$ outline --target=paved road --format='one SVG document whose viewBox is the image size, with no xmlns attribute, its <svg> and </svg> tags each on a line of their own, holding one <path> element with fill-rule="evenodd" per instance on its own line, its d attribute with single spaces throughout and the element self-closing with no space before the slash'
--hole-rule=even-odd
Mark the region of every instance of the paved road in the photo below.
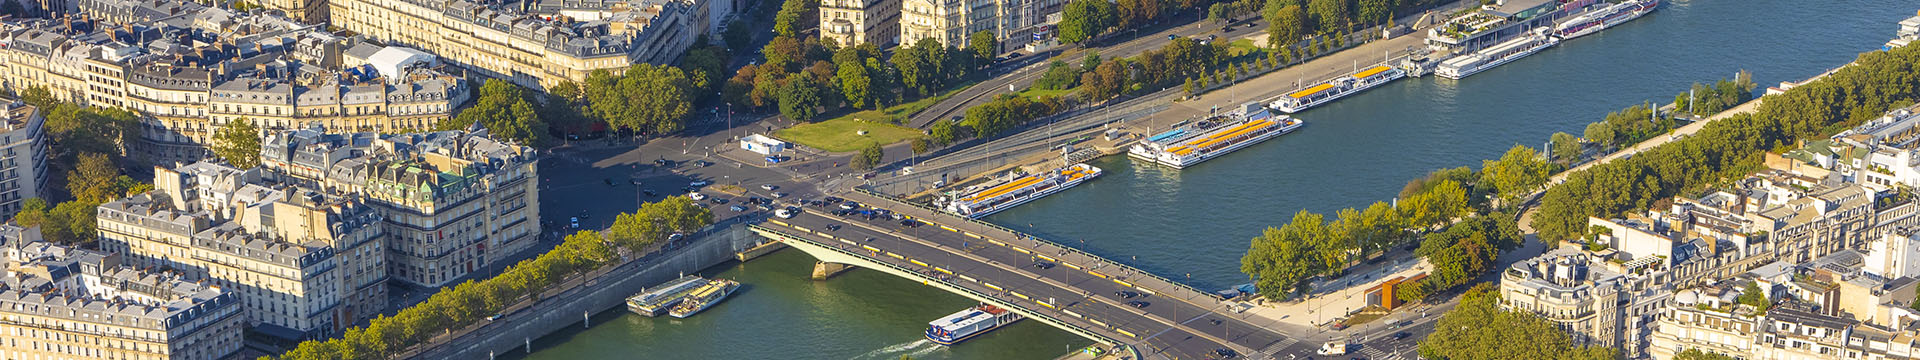
<svg viewBox="0 0 1920 360">
<path fill-rule="evenodd" d="M 966 109 L 991 100 L 994 94 L 1007 93 L 1010 85 L 1015 89 L 1026 89 L 1045 72 L 1047 61 L 1039 58 L 1059 53 L 1048 52 L 1011 61 L 1012 67 L 996 67 L 994 77 L 970 87 L 912 116 L 909 125 L 919 128 L 926 128 L 935 121 L 964 115 Z M 1229 41 L 1257 36 L 1264 33 L 1266 21 L 1256 15 L 1250 23 L 1254 25 L 1251 29 L 1236 22 L 1231 31 L 1223 32 L 1223 25 L 1213 21 L 1193 21 L 1192 14 L 1177 14 L 1169 17 L 1172 21 L 1184 23 L 1158 29 L 1145 35 L 1109 46 L 1098 47 L 1091 50 L 1104 58 L 1131 57 L 1148 51 L 1163 48 L 1174 37 L 1203 38 L 1209 36 L 1217 36 L 1219 41 Z M 1080 58 L 1061 59 L 1077 66 Z M 1134 36 L 1135 31 L 1120 36 Z"/>
<path fill-rule="evenodd" d="M 827 214 L 825 208 L 813 208 L 783 222 L 828 234 L 941 267 L 1030 298 L 1034 301 L 1044 300 L 1067 311 L 1098 320 L 1137 336 L 1145 342 L 1137 345 L 1143 353 L 1163 353 L 1178 359 L 1213 359 L 1215 349 L 1230 348 L 1241 354 L 1249 354 L 1283 342 L 1284 336 L 1210 309 L 1213 300 L 1204 298 L 1203 305 L 1155 294 L 1121 284 L 1125 275 L 1100 273 L 1119 271 L 1058 261 L 1065 254 L 1043 254 L 1024 252 L 932 225 L 908 226 L 887 218 L 843 217 Z M 1060 311 L 1029 305 L 1061 318 L 1074 317 Z M 1123 298 L 1121 291 L 1142 292 L 1140 297 Z M 1131 301 L 1146 302 L 1142 307 L 1126 305 Z M 838 230 L 828 230 L 830 225 L 839 225 Z M 874 258 L 885 259 L 876 251 Z M 1053 264 L 1045 268 L 1034 264 Z"/>
</svg>

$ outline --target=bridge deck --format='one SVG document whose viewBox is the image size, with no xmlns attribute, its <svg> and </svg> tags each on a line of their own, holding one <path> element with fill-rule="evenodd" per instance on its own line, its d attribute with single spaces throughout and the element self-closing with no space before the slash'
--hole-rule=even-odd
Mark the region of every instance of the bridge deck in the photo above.
<svg viewBox="0 0 1920 360">
<path fill-rule="evenodd" d="M 1030 310 L 1092 324 L 1121 335 L 1144 354 L 1157 354 L 1180 359 L 1213 359 L 1215 349 L 1227 348 L 1248 356 L 1282 342 L 1282 335 L 1241 321 L 1213 297 L 1196 296 L 1189 291 L 1167 291 L 1138 284 L 1152 277 L 1105 262 L 1078 261 L 1062 254 L 1062 250 L 1037 251 L 1016 241 L 991 237 L 936 224 L 909 227 L 892 220 L 867 221 L 862 218 L 843 218 L 816 212 L 805 212 L 791 219 L 774 220 L 764 226 L 813 237 L 873 261 L 902 264 L 932 278 L 972 287 Z M 1120 291 L 1132 291 L 1142 295 L 1131 299 L 1121 297 Z M 828 224 L 842 225 L 841 229 L 828 232 Z M 1130 301 L 1145 301 L 1145 306 L 1129 306 Z M 1036 266 L 1037 262 L 1054 264 L 1048 267 Z"/>
</svg>

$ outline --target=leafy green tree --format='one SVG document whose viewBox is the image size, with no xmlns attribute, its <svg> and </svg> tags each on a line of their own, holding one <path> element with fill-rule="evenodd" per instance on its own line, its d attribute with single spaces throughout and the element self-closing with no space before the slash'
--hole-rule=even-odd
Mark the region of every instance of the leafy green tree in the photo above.
<svg viewBox="0 0 1920 360">
<path fill-rule="evenodd" d="M 1738 360 L 1737 358 L 1727 355 L 1714 352 L 1705 351 L 1695 348 L 1689 348 L 1675 355 L 1674 360 Z"/>
<path fill-rule="evenodd" d="M 463 130 L 472 124 L 478 124 L 487 129 L 492 137 L 510 140 L 532 146 L 540 146 L 550 142 L 549 127 L 534 106 L 534 94 L 519 86 L 505 81 L 488 79 L 479 90 L 474 105 L 462 110 L 452 119 L 434 124 L 436 130 Z"/>
<path fill-rule="evenodd" d="M 871 70 L 867 66 L 866 58 L 860 55 L 858 50 L 854 48 L 844 48 L 836 55 L 837 81 L 842 95 L 850 107 L 857 108 L 879 108 L 875 98 L 874 79 L 870 74 Z"/>
<path fill-rule="evenodd" d="M 1104 32 L 1108 29 L 1118 24 L 1118 15 L 1113 3 L 1103 0 L 1074 0 L 1068 3 L 1062 14 L 1062 19 L 1058 26 L 1059 36 L 1062 41 L 1070 43 L 1079 43 L 1090 39 Z"/>
<path fill-rule="evenodd" d="M 1394 0 L 1358 0 L 1355 4 L 1356 20 L 1360 23 L 1366 25 L 1371 25 L 1380 24 L 1390 20 Z"/>
<path fill-rule="evenodd" d="M 914 155 L 921 155 L 927 153 L 930 149 L 931 146 L 927 137 L 915 137 L 910 139 L 910 149 Z"/>
<path fill-rule="evenodd" d="M 1548 163 L 1541 154 L 1529 147 L 1516 144 L 1499 159 L 1484 161 L 1481 184 L 1491 184 L 1503 201 L 1511 207 L 1511 202 L 1531 193 L 1545 183 L 1553 169 L 1552 164 Z"/>
<path fill-rule="evenodd" d="M 775 16 L 775 23 L 773 29 L 777 36 L 791 38 L 797 37 L 799 31 L 814 23 L 809 15 L 819 6 L 817 0 L 785 0 Z"/>
<path fill-rule="evenodd" d="M 717 46 L 707 46 L 703 45 L 689 48 L 680 60 L 680 65 L 688 79 L 692 82 L 688 88 L 697 91 L 692 94 L 696 101 L 704 95 L 712 93 L 725 84 L 725 77 L 727 53 L 724 48 Z"/>
<path fill-rule="evenodd" d="M 947 120 L 937 120 L 929 127 L 928 134 L 933 143 L 937 145 L 944 146 L 953 143 L 963 136 L 961 126 L 958 122 Z"/>
<path fill-rule="evenodd" d="M 55 104 L 60 103 L 52 95 L 48 88 L 41 86 L 32 86 L 22 91 L 20 95 L 21 100 L 27 104 L 44 110 L 42 111 L 50 110 Z"/>
<path fill-rule="evenodd" d="M 1260 236 L 1253 238 L 1248 252 L 1242 259 L 1241 271 L 1253 278 L 1258 293 L 1267 299 L 1281 301 L 1291 299 L 1293 295 L 1307 290 L 1307 280 L 1316 273 L 1315 262 L 1312 258 L 1310 247 L 1297 231 L 1292 231 L 1269 227 Z"/>
<path fill-rule="evenodd" d="M 50 206 L 43 198 L 29 198 L 23 201 L 21 210 L 12 216 L 12 221 L 21 226 L 28 227 L 39 226 L 44 222 L 47 216 Z"/>
<path fill-rule="evenodd" d="M 968 46 L 977 60 L 977 63 L 983 64 L 987 64 L 994 60 L 998 52 L 998 46 L 996 38 L 991 31 L 981 30 L 970 35 Z"/>
<path fill-rule="evenodd" d="M 74 169 L 68 173 L 68 182 L 67 189 L 78 201 L 93 203 L 104 203 L 118 197 L 115 179 L 120 175 L 120 170 L 107 155 L 89 153 L 80 155 Z"/>
<path fill-rule="evenodd" d="M 752 41 L 752 31 L 747 23 L 743 20 L 734 20 L 728 24 L 726 29 L 721 34 L 723 40 L 731 51 L 738 52 L 750 50 L 748 47 Z"/>
<path fill-rule="evenodd" d="M 883 149 L 880 144 L 874 143 L 862 148 L 850 161 L 850 166 L 857 170 L 864 171 L 872 170 L 882 163 L 884 155 Z"/>
<path fill-rule="evenodd" d="M 1080 78 L 1080 72 L 1072 66 L 1063 61 L 1056 61 L 1050 63 L 1048 69 L 1044 72 L 1040 78 L 1034 81 L 1033 86 L 1037 88 L 1051 90 L 1063 90 L 1070 89 L 1078 85 Z"/>
<path fill-rule="evenodd" d="M 1559 161 L 1570 162 L 1577 160 L 1583 152 L 1581 144 L 1576 136 L 1563 132 L 1557 132 L 1550 136 L 1550 142 L 1554 158 Z"/>
<path fill-rule="evenodd" d="M 779 104 L 781 114 L 789 119 L 800 122 L 810 122 L 818 115 L 818 109 L 822 104 L 822 98 L 817 85 L 809 77 L 797 76 L 788 81 L 786 86 L 782 87 L 779 95 L 780 99 Z"/>
<path fill-rule="evenodd" d="M 1762 311 L 1766 310 L 1770 307 L 1771 303 L 1765 291 L 1753 282 L 1748 282 L 1742 289 L 1742 293 L 1737 299 L 1739 303 L 1753 307 Z"/>
<path fill-rule="evenodd" d="M 1334 34 L 1344 30 L 1350 20 L 1347 0 L 1309 0 L 1307 11 L 1312 15 L 1313 21 L 1317 26 L 1318 34 Z"/>
<path fill-rule="evenodd" d="M 1575 345 L 1565 332 L 1546 320 L 1529 313 L 1503 311 L 1497 307 L 1498 294 L 1490 284 L 1483 283 L 1468 291 L 1459 304 L 1440 318 L 1433 331 L 1419 345 L 1418 351 L 1421 357 L 1433 359 L 1472 360 L 1517 359 L 1560 359 L 1577 360 L 1618 358 L 1614 349 L 1602 347 L 1580 347 Z"/>
<path fill-rule="evenodd" d="M 250 169 L 258 165 L 261 150 L 259 129 L 255 127 L 251 120 L 243 117 L 229 121 L 218 128 L 215 132 L 211 149 L 214 154 L 225 160 L 234 167 L 241 169 Z"/>
<path fill-rule="evenodd" d="M 1615 144 L 1615 133 L 1610 125 L 1602 122 L 1588 124 L 1585 129 L 1583 136 L 1590 141 L 1597 142 L 1606 147 L 1613 147 L 1619 144 Z"/>
<path fill-rule="evenodd" d="M 936 40 L 929 38 L 923 38 L 912 46 L 898 48 L 889 60 L 899 72 L 901 83 L 905 88 L 923 96 L 932 94 L 935 89 L 941 88 L 944 80 L 948 54 L 947 49 Z"/>
</svg>

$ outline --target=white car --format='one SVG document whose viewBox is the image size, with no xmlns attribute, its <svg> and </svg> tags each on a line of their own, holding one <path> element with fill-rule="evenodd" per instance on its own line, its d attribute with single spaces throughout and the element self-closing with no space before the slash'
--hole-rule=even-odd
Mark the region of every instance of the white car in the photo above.
<svg viewBox="0 0 1920 360">
<path fill-rule="evenodd" d="M 765 190 L 770 191 L 774 190 L 779 187 L 769 184 L 764 184 L 759 187 Z"/>
<path fill-rule="evenodd" d="M 794 215 L 790 210 L 784 209 L 777 209 L 774 215 L 779 218 L 788 219 L 792 218 Z"/>
<path fill-rule="evenodd" d="M 784 192 L 775 192 L 770 195 L 774 198 L 782 198 L 788 195 Z"/>
<path fill-rule="evenodd" d="M 697 201 L 704 200 L 708 197 L 702 193 L 696 192 L 692 192 L 688 194 L 691 199 Z"/>
</svg>

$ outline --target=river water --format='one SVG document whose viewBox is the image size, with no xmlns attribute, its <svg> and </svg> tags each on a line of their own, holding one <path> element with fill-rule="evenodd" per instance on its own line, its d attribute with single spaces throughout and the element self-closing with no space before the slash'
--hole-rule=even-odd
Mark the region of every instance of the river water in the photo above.
<svg viewBox="0 0 1920 360">
<path fill-rule="evenodd" d="M 1433 77 L 1402 80 L 1295 115 L 1309 122 L 1305 129 L 1181 171 L 1111 156 L 1094 162 L 1107 175 L 1073 189 L 989 217 L 989 221 L 1032 232 L 1207 289 L 1247 282 L 1237 267 L 1249 240 L 1266 227 L 1283 223 L 1301 209 L 1324 213 L 1392 198 L 1406 181 L 1440 167 L 1475 166 L 1519 143 L 1539 148 L 1553 132 L 1578 133 L 1607 113 L 1644 101 L 1667 102 L 1694 82 L 1710 82 L 1749 69 L 1762 87 L 1813 76 L 1877 48 L 1892 36 L 1898 21 L 1914 14 L 1918 5 L 1905 1 L 1670 0 L 1652 15 L 1599 33 L 1575 39 L 1527 58 L 1457 81 Z M 897 359 L 906 354 L 918 359 L 1050 359 L 1091 343 L 1035 322 L 1023 322 L 949 349 L 921 341 L 926 322 L 971 305 L 969 300 L 909 281 L 869 271 L 851 271 L 826 281 L 807 280 L 813 259 L 800 252 L 785 251 L 745 264 L 729 264 L 708 275 L 738 279 L 747 286 L 730 300 L 691 319 L 646 318 L 615 310 L 598 315 L 590 329 L 561 332 L 535 341 L 530 359 Z"/>
</svg>

